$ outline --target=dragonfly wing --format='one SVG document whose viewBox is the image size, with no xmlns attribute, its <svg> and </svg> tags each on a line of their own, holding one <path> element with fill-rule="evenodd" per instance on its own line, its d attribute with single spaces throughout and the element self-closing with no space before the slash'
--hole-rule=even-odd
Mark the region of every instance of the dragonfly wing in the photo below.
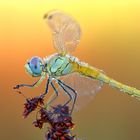
<svg viewBox="0 0 140 140">
<path fill-rule="evenodd" d="M 77 111 L 84 107 L 84 106 L 92 100 L 93 100 L 93 99 L 97 92 L 98 93 L 103 85 L 103 83 L 97 80 L 94 80 L 90 78 L 88 78 L 79 74 L 80 73 L 74 73 L 67 75 L 60 78 L 60 80 L 61 80 L 66 84 L 72 88 L 77 92 L 77 99 L 74 107 L 74 111 Z M 63 100 L 63 103 L 66 102 L 66 96 L 68 96 L 59 86 L 58 90 L 59 94 L 61 97 L 61 103 L 62 101 Z M 68 89 L 67 89 L 70 93 L 71 94 L 73 99 L 74 99 L 74 95 L 72 91 Z M 62 98 L 63 95 L 63 99 Z"/>
<path fill-rule="evenodd" d="M 45 20 L 46 18 L 47 23 L 51 29 L 53 34 L 53 38 L 54 46 L 58 51 L 60 53 L 65 53 L 69 52 L 74 51 L 80 41 L 81 33 L 80 25 L 77 22 L 77 21 L 67 14 L 61 11 L 56 10 L 48 12 L 45 16 Z"/>
</svg>

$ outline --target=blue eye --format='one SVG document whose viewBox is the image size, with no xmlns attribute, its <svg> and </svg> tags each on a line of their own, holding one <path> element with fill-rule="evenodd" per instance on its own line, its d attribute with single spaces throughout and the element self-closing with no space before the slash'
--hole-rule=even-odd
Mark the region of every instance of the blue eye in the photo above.
<svg viewBox="0 0 140 140">
<path fill-rule="evenodd" d="M 39 76 L 42 72 L 42 65 L 41 67 L 42 64 L 41 59 L 38 57 L 33 57 L 29 62 L 28 64 L 32 72 L 35 76 Z"/>
</svg>

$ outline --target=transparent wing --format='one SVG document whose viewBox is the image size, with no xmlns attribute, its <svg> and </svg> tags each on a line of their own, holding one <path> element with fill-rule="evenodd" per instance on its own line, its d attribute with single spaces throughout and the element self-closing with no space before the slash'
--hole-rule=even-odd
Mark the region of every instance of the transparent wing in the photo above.
<svg viewBox="0 0 140 140">
<path fill-rule="evenodd" d="M 74 51 L 80 41 L 81 31 L 80 26 L 72 17 L 65 13 L 61 11 L 55 10 L 47 13 L 44 17 L 45 18 L 47 23 L 51 29 L 53 34 L 53 38 L 54 46 L 58 51 L 60 53 L 65 53 L 69 52 Z"/>
<path fill-rule="evenodd" d="M 77 98 L 76 103 L 74 107 L 74 111 L 77 111 L 81 109 L 82 108 L 93 99 L 96 94 L 97 93 L 98 93 L 103 85 L 103 83 L 99 81 L 91 79 L 81 75 L 78 73 L 74 73 L 70 74 L 60 78 L 64 83 L 68 85 L 72 88 L 77 92 Z M 59 87 L 58 88 L 59 96 L 55 103 L 53 104 L 59 103 L 63 104 L 64 103 L 69 99 L 67 94 Z M 70 93 L 71 94 L 73 99 L 74 99 L 74 95 L 71 90 L 67 89 Z"/>
</svg>

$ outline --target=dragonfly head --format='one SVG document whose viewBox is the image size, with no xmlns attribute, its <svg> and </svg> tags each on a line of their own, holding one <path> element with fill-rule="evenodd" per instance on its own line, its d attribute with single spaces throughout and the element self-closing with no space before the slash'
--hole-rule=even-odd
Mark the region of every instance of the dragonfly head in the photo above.
<svg viewBox="0 0 140 140">
<path fill-rule="evenodd" d="M 34 77 L 38 77 L 41 76 L 41 75 L 43 71 L 43 67 L 44 67 L 42 59 L 40 57 L 34 56 L 36 57 L 33 57 L 28 61 L 27 62 L 25 65 L 25 68 L 28 73 L 29 74 Z"/>
</svg>

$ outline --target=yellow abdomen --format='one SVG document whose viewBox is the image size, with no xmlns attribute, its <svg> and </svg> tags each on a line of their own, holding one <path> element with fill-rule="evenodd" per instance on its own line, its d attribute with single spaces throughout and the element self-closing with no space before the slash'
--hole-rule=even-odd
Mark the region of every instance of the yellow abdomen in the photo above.
<svg viewBox="0 0 140 140">
<path fill-rule="evenodd" d="M 81 63 L 72 62 L 75 69 L 75 71 L 76 71 L 87 77 L 89 77 L 93 79 L 95 79 L 107 84 L 112 87 L 117 89 L 120 90 L 120 91 L 132 96 L 133 97 L 137 97 L 135 98 L 140 99 L 140 90 L 137 89 L 133 87 L 128 86 L 117 81 L 109 77 L 102 72 L 102 71 L 90 66 L 87 64 L 80 62 Z"/>
</svg>

